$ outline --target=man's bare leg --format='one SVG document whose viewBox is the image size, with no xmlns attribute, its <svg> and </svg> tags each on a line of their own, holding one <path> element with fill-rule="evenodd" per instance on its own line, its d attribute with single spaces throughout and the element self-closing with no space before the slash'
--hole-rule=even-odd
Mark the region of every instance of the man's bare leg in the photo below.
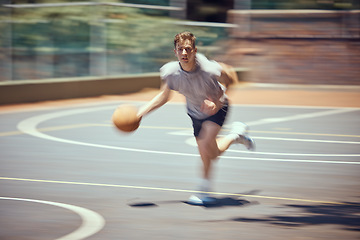
<svg viewBox="0 0 360 240">
<path fill-rule="evenodd" d="M 247 139 L 245 139 L 246 135 L 246 125 L 241 123 L 237 123 L 237 132 L 232 132 L 224 137 L 217 139 L 217 136 L 221 129 L 219 125 L 211 121 L 207 121 L 203 123 L 200 134 L 196 139 L 197 144 L 200 155 L 203 165 L 202 178 L 203 178 L 198 190 L 205 192 L 211 191 L 211 180 L 212 166 L 214 161 L 234 143 L 241 143 L 245 145 L 249 144 Z M 199 194 L 198 196 L 194 195 L 190 197 L 190 201 L 196 204 L 203 204 L 204 200 L 210 198 L 205 194 Z M 253 143 L 251 139 L 251 145 L 253 148 Z"/>
<path fill-rule="evenodd" d="M 218 147 L 216 138 L 221 128 L 220 126 L 212 122 L 208 121 L 207 121 L 203 123 L 202 128 L 200 134 L 196 139 L 197 144 L 200 155 L 203 165 L 203 178 L 209 180 L 210 180 L 211 176 L 212 161 L 217 159 L 217 158 L 220 154 L 221 153 Z"/>
</svg>

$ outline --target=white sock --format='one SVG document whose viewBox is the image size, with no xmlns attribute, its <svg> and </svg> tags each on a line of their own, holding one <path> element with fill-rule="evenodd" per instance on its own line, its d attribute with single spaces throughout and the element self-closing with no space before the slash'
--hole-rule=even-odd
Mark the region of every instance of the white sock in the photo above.
<svg viewBox="0 0 360 240">
<path fill-rule="evenodd" d="M 231 133 L 227 135 L 226 138 L 236 141 L 239 140 L 240 136 L 238 134 L 234 133 Z"/>
<path fill-rule="evenodd" d="M 209 191 L 211 188 L 211 181 L 208 179 L 201 179 L 200 183 L 200 187 L 199 185 L 201 191 Z"/>
</svg>

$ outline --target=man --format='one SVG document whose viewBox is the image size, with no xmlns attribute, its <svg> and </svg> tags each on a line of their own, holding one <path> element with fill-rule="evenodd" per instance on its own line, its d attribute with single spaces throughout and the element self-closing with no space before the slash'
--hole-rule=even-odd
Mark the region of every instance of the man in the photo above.
<svg viewBox="0 0 360 240">
<path fill-rule="evenodd" d="M 160 70 L 162 81 L 161 92 L 149 102 L 140 108 L 137 116 L 142 117 L 165 104 L 169 100 L 172 90 L 177 91 L 185 96 L 186 100 L 188 114 L 193 121 L 194 134 L 203 165 L 202 180 L 199 186 L 199 193 L 189 198 L 189 203 L 201 205 L 209 202 L 214 199 L 209 197 L 207 192 L 211 191 L 211 172 L 212 162 L 216 159 L 234 143 L 239 143 L 243 144 L 250 150 L 254 150 L 254 142 L 247 134 L 247 126 L 239 122 L 234 123 L 232 129 L 228 135 L 222 138 L 216 139 L 226 118 L 228 107 L 228 100 L 225 91 L 225 87 L 218 82 L 222 75 L 226 74 L 219 63 L 214 61 L 210 61 L 203 55 L 198 53 L 195 44 L 196 37 L 191 32 L 183 32 L 176 35 L 174 39 L 174 51 L 178 61 L 171 62 L 164 65 Z"/>
</svg>

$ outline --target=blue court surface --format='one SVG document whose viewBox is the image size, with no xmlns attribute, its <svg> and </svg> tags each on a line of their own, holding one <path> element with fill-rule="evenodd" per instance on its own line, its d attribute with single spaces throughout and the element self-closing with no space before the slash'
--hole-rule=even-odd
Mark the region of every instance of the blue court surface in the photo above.
<svg viewBox="0 0 360 240">
<path fill-rule="evenodd" d="M 222 134 L 226 134 L 233 121 L 241 121 L 250 125 L 250 133 L 256 142 L 256 152 L 248 152 L 243 145 L 234 145 L 215 163 L 213 196 L 217 199 L 215 204 L 207 206 L 195 206 L 185 203 L 199 182 L 201 163 L 192 135 L 191 122 L 185 111 L 184 103 L 169 103 L 144 118 L 139 129 L 131 134 L 123 134 L 112 126 L 111 114 L 122 101 L 109 101 L 0 112 L 0 238 L 9 240 L 32 239 L 126 239 L 137 240 L 150 239 L 163 240 L 182 239 L 213 240 L 252 239 L 360 239 L 360 108 L 301 107 L 254 105 L 232 105 L 227 122 Z M 138 106 L 145 102 L 129 102 Z"/>
</svg>

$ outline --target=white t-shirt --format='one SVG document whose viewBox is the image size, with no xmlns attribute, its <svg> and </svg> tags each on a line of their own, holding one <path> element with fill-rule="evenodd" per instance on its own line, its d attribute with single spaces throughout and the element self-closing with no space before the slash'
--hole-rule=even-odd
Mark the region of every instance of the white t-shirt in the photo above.
<svg viewBox="0 0 360 240">
<path fill-rule="evenodd" d="M 160 72 L 162 80 L 166 82 L 171 90 L 177 91 L 185 96 L 187 105 L 187 110 L 189 115 L 197 119 L 204 119 L 210 115 L 205 114 L 200 110 L 204 100 L 207 99 L 219 99 L 224 102 L 227 98 L 225 94 L 225 87 L 217 81 L 221 75 L 222 67 L 217 62 L 208 60 L 204 55 L 197 53 L 196 56 L 196 64 L 197 66 L 195 70 L 191 72 L 187 72 L 182 69 L 179 62 L 177 61 L 170 62 L 161 67 Z"/>
</svg>

